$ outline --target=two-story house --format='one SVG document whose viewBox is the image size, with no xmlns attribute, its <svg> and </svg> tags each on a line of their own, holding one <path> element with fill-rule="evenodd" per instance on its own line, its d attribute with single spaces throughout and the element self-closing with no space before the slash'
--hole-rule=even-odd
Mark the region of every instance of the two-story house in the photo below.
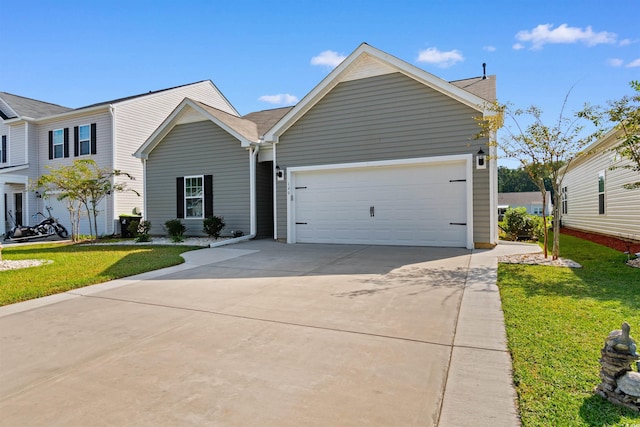
<svg viewBox="0 0 640 427">
<path fill-rule="evenodd" d="M 98 235 L 118 233 L 118 215 L 129 214 L 143 207 L 143 168 L 141 162 L 132 155 L 182 100 L 187 97 L 236 116 L 237 112 L 210 80 L 189 84 L 109 101 L 74 109 L 6 93 L 0 91 L 0 236 L 12 226 L 8 213 L 12 215 L 19 224 L 27 225 L 35 222 L 33 215 L 38 211 L 46 213 L 45 206 L 53 207 L 53 213 L 70 229 L 70 220 L 65 204 L 52 196 L 45 200 L 31 186 L 41 175 L 49 172 L 48 167 L 55 168 L 72 164 L 75 159 L 93 159 L 101 167 L 120 170 L 133 176 L 136 180 L 128 181 L 128 187 L 137 191 L 140 195 L 130 192 L 109 195 L 100 208 L 101 212 L 98 218 Z M 88 233 L 88 224 L 84 219 L 80 233 Z"/>
</svg>

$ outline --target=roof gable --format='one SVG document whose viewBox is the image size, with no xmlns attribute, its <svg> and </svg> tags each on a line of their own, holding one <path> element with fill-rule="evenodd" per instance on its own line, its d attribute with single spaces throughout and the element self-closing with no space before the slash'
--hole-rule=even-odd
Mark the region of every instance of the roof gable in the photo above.
<svg viewBox="0 0 640 427">
<path fill-rule="evenodd" d="M 483 98 L 472 92 L 459 87 L 408 63 L 392 56 L 369 45 L 363 43 L 328 75 L 289 112 L 265 134 L 265 141 L 275 141 L 300 118 L 341 82 L 399 72 L 476 110 L 487 114 L 484 107 L 488 100 Z M 491 84 L 495 85 L 495 79 L 483 83 L 486 85 Z"/>
<path fill-rule="evenodd" d="M 183 124 L 209 120 L 240 141 L 242 147 L 247 147 L 253 143 L 258 142 L 258 132 L 256 123 L 217 109 L 200 102 L 185 98 L 141 146 L 133 155 L 139 158 L 148 158 L 149 153 L 154 149 L 175 126 Z"/>
</svg>

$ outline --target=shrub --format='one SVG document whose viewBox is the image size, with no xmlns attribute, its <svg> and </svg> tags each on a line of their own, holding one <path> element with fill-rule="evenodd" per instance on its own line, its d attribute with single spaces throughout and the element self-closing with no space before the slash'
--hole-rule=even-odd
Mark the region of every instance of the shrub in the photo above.
<svg viewBox="0 0 640 427">
<path fill-rule="evenodd" d="M 503 222 L 501 223 L 501 227 L 505 233 L 508 240 L 518 240 L 518 238 L 536 238 L 540 239 L 544 234 L 543 218 L 538 216 L 527 214 L 526 208 L 522 207 L 510 208 L 505 212 Z"/>
<path fill-rule="evenodd" d="M 211 216 L 204 219 L 203 224 L 203 231 L 208 235 L 217 239 L 220 237 L 220 232 L 225 226 L 224 218 L 220 216 Z"/>
<path fill-rule="evenodd" d="M 168 234 L 173 242 L 182 242 L 186 228 L 179 219 L 173 219 L 165 222 L 165 226 Z"/>
<path fill-rule="evenodd" d="M 151 239 L 149 234 L 150 228 L 151 230 L 151 225 L 150 221 L 142 220 L 144 221 L 136 220 L 132 220 L 127 228 L 130 234 L 135 237 L 136 242 L 149 242 Z"/>
</svg>

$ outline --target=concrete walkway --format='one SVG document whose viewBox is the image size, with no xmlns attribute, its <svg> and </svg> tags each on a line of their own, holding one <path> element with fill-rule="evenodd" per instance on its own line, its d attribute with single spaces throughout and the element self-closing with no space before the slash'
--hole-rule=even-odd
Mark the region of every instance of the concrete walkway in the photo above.
<svg viewBox="0 0 640 427">
<path fill-rule="evenodd" d="M 99 425 L 319 425 L 519 426 L 496 277 L 498 255 L 539 251 L 536 245 L 504 244 L 493 250 L 479 250 L 331 245 L 286 245 L 264 240 L 186 253 L 183 265 L 0 308 L 0 426 L 41 425 L 53 426 Z"/>
</svg>

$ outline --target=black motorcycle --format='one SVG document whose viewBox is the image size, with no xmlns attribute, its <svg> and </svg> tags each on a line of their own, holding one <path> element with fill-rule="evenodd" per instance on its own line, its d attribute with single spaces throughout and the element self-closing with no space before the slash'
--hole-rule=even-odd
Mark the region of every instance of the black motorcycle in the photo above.
<svg viewBox="0 0 640 427">
<path fill-rule="evenodd" d="M 67 230 L 63 225 L 59 223 L 58 219 L 52 216 L 51 212 L 52 208 L 47 206 L 48 216 L 46 216 L 40 212 L 36 213 L 32 218 L 36 219 L 40 216 L 43 218 L 36 226 L 19 226 L 17 222 L 13 216 L 11 211 L 8 212 L 14 225 L 10 231 L 5 234 L 4 240 L 9 240 L 17 242 L 21 242 L 43 238 L 47 238 L 52 236 L 57 235 L 61 238 L 67 238 L 69 234 Z"/>
</svg>

